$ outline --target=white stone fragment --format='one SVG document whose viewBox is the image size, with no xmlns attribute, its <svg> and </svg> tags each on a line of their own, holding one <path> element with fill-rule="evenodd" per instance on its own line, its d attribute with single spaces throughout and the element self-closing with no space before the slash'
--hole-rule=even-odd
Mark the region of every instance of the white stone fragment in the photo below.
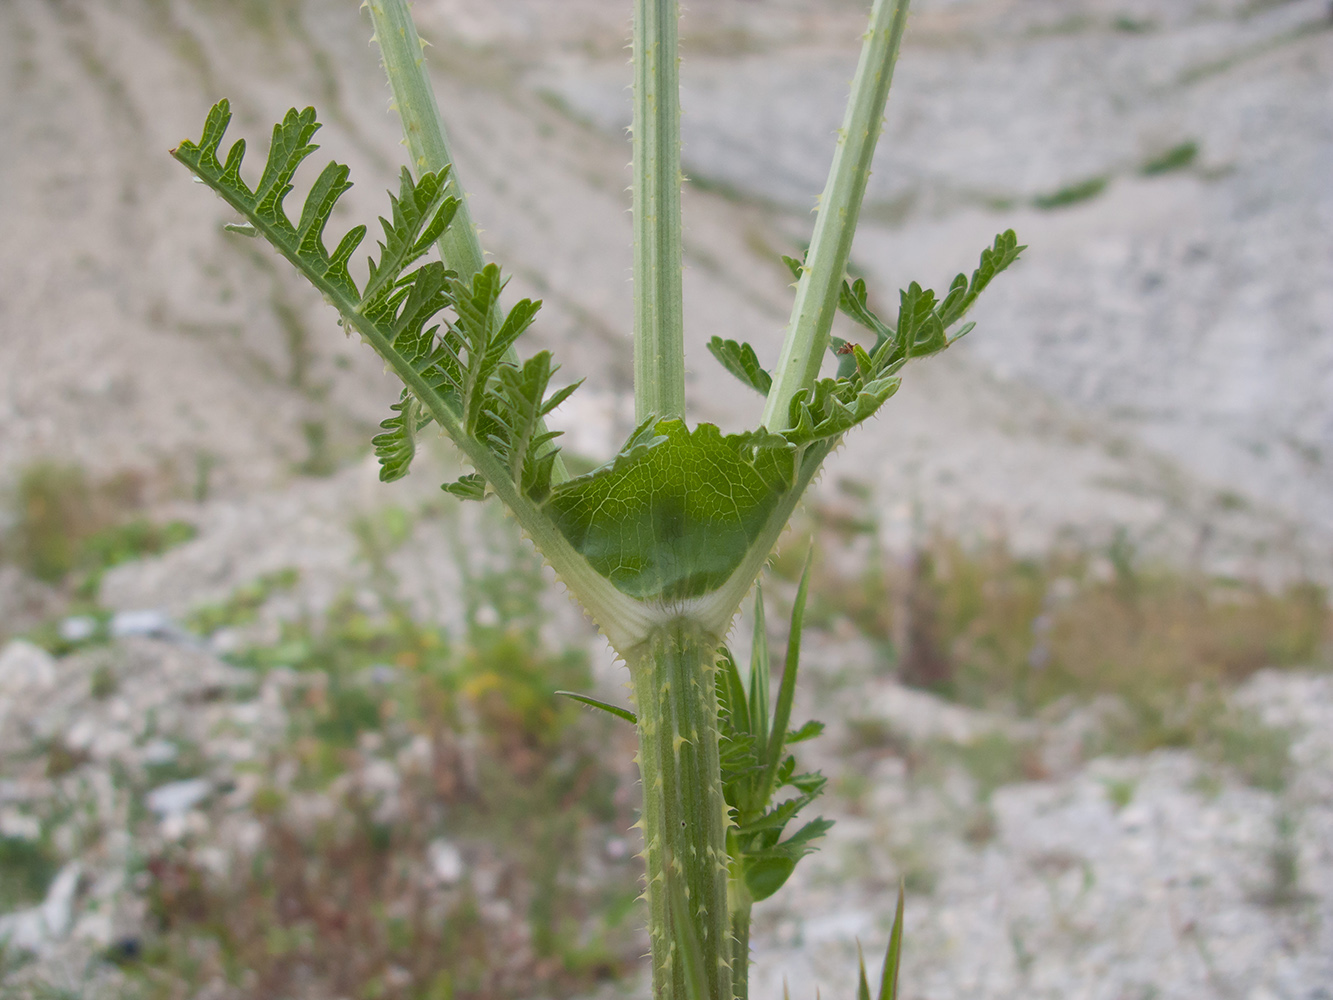
<svg viewBox="0 0 1333 1000">
<path fill-rule="evenodd" d="M 141 749 L 141 761 L 148 766 L 160 766 L 171 762 L 178 756 L 179 750 L 175 743 L 165 739 L 155 739 Z"/>
<path fill-rule="evenodd" d="M 11 808 L 0 810 L 0 836 L 8 838 L 36 841 L 41 837 L 41 823 L 36 817 Z"/>
<path fill-rule="evenodd" d="M 63 938 L 69 930 L 72 922 L 74 904 L 83 870 L 82 865 L 75 860 L 62 868 L 48 889 L 45 900 L 37 906 L 0 916 L 0 939 L 9 949 L 41 954 L 53 943 Z"/>
<path fill-rule="evenodd" d="M 458 848 L 451 842 L 442 838 L 431 841 L 427 849 L 428 862 L 432 872 L 439 881 L 446 885 L 453 885 L 458 883 L 462 877 L 464 868 L 463 858 Z"/>
<path fill-rule="evenodd" d="M 65 865 L 59 872 L 49 888 L 41 909 L 47 933 L 52 939 L 59 939 L 67 933 L 72 924 L 73 908 L 83 871 L 82 864 L 76 860 Z"/>
<path fill-rule="evenodd" d="M 24 693 L 52 688 L 57 682 L 57 671 L 55 659 L 43 649 L 25 640 L 17 639 L 8 643 L 0 654 L 0 693 L 9 694 Z"/>
<path fill-rule="evenodd" d="M 115 638 L 138 637 L 171 637 L 176 634 L 177 628 L 166 613 L 159 610 L 147 609 L 117 612 L 112 618 L 110 624 L 110 633 Z"/>
<path fill-rule="evenodd" d="M 98 624 L 95 618 L 85 615 L 67 617 L 61 621 L 58 627 L 58 634 L 62 640 L 73 643 L 82 642 L 93 637 L 97 630 Z"/>
<path fill-rule="evenodd" d="M 146 796 L 145 803 L 149 809 L 164 819 L 185 814 L 204 800 L 212 790 L 212 783 L 206 778 L 194 778 L 169 783 L 153 789 Z"/>
</svg>

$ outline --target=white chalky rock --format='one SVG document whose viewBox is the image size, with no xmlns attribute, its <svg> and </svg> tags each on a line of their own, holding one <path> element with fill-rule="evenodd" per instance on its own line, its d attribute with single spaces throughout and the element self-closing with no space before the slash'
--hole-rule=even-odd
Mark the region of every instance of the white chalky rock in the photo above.
<svg viewBox="0 0 1333 1000">
<path fill-rule="evenodd" d="M 204 800 L 212 790 L 212 783 L 203 777 L 172 782 L 155 788 L 148 793 L 145 801 L 149 809 L 164 819 L 185 814 Z"/>
<path fill-rule="evenodd" d="M 39 905 L 0 917 L 0 942 L 4 942 L 7 948 L 34 953 L 42 953 L 52 943 L 63 939 L 72 925 L 74 903 L 83 871 L 82 865 L 75 860 L 62 868 L 49 887 L 44 901 Z"/>
<path fill-rule="evenodd" d="M 41 824 L 37 817 L 19 811 L 15 809 L 0 810 L 0 836 L 8 838 L 36 841 L 41 838 Z"/>
<path fill-rule="evenodd" d="M 97 630 L 97 620 L 91 616 L 81 615 L 66 618 L 61 621 L 58 627 L 58 632 L 61 639 L 67 642 L 75 643 L 84 641 L 93 637 Z"/>
<path fill-rule="evenodd" d="M 167 764 L 176 759 L 179 754 L 179 750 L 175 743 L 164 739 L 155 739 L 141 748 L 141 759 L 144 764 L 150 766 Z"/>
<path fill-rule="evenodd" d="M 52 688 L 58 679 L 55 659 L 42 648 L 24 640 L 13 640 L 6 645 L 0 655 L 0 695 L 24 693 Z"/>
<path fill-rule="evenodd" d="M 427 850 L 428 860 L 432 871 L 439 881 L 447 885 L 454 885 L 462 878 L 464 865 L 462 856 L 458 848 L 448 840 L 438 838 L 429 844 Z"/>
<path fill-rule="evenodd" d="M 158 610 L 133 610 L 118 612 L 110 621 L 110 631 L 112 636 L 117 638 L 134 637 L 171 637 L 177 632 L 176 627 L 167 614 Z"/>
</svg>

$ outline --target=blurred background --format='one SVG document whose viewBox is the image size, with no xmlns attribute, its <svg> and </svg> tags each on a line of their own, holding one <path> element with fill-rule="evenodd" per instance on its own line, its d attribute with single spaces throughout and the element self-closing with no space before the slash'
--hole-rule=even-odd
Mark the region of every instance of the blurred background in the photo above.
<svg viewBox="0 0 1333 1000">
<path fill-rule="evenodd" d="M 909 891 L 903 995 L 910 998 L 1333 998 L 1333 183 L 1333 12 L 1326 0 L 915 0 L 852 262 L 885 312 L 910 280 L 940 289 L 1010 226 L 1031 249 L 981 299 L 974 332 L 946 355 L 911 367 L 901 392 L 833 458 L 774 562 L 766 588 L 770 627 L 785 620 L 808 543 L 818 552 L 799 712 L 829 724 L 800 760 L 831 778 L 821 811 L 838 825 L 780 895 L 756 908 L 754 996 L 851 995 L 857 940 L 879 952 L 901 879 Z M 343 337 L 329 308 L 262 244 L 222 231 L 232 214 L 166 155 L 225 95 L 256 158 L 288 106 L 319 108 L 321 152 L 353 167 L 343 228 L 382 213 L 404 156 L 368 25 L 353 0 L 5 0 L 0 13 L 0 997 L 227 998 L 483 998 L 645 995 L 632 731 L 552 697 L 558 687 L 624 701 L 624 670 L 500 512 L 440 494 L 458 460 L 436 441 L 408 480 L 382 486 L 368 442 L 399 393 L 370 350 Z M 414 10 L 484 246 L 512 277 L 510 296 L 545 300 L 527 350 L 548 347 L 581 388 L 558 414 L 568 453 L 589 468 L 612 454 L 631 427 L 628 4 L 621 0 L 418 0 Z M 805 247 L 865 23 L 861 0 L 712 0 L 682 20 L 688 389 L 692 415 L 738 431 L 760 411 L 703 349 L 711 335 L 750 341 L 773 364 L 792 295 L 781 257 Z"/>
</svg>

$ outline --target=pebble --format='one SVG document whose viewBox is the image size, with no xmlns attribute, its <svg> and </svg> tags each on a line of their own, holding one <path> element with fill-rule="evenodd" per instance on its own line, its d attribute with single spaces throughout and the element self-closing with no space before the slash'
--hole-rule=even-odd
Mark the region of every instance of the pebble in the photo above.
<svg viewBox="0 0 1333 1000">
<path fill-rule="evenodd" d="M 69 617 L 61 620 L 58 627 L 58 633 L 61 639 L 70 643 L 79 643 L 92 638 L 98 630 L 98 620 L 90 616 L 82 615 Z"/>
<path fill-rule="evenodd" d="M 111 635 L 116 638 L 139 637 L 164 638 L 177 638 L 183 633 L 164 611 L 150 610 L 133 610 L 117 612 L 110 620 L 109 629 Z"/>
<path fill-rule="evenodd" d="M 145 803 L 149 809 L 164 819 L 185 814 L 205 800 L 213 789 L 212 782 L 203 778 L 196 778 L 172 782 L 153 789 L 145 796 Z"/>
<path fill-rule="evenodd" d="M 52 656 L 43 649 L 25 640 L 16 639 L 9 642 L 0 653 L 0 694 L 21 694 L 49 689 L 55 685 L 57 680 L 56 662 Z"/>
<path fill-rule="evenodd" d="M 459 882 L 463 876 L 464 866 L 462 855 L 457 846 L 447 839 L 435 839 L 428 846 L 428 861 L 432 872 L 442 884 L 453 885 Z"/>
<path fill-rule="evenodd" d="M 164 765 L 176 759 L 179 754 L 179 750 L 176 744 L 168 740 L 162 739 L 157 739 L 148 743 L 141 749 L 140 758 L 145 765 L 152 766 Z"/>
</svg>

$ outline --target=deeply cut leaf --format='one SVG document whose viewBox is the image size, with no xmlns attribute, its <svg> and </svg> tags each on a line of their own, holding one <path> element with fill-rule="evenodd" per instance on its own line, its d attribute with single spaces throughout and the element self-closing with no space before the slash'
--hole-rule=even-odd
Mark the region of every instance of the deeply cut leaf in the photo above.
<svg viewBox="0 0 1333 1000">
<path fill-rule="evenodd" d="M 313 109 L 291 110 L 276 127 L 261 180 L 253 192 L 240 175 L 247 144 L 239 139 L 221 162 L 218 153 L 232 114 L 225 99 L 210 110 L 200 142 L 184 141 L 172 154 L 239 211 L 247 221 L 229 228 L 264 236 L 310 280 L 342 314 L 342 322 L 359 330 L 409 386 L 373 441 L 384 481 L 403 477 L 414 455 L 416 433 L 433 419 L 458 443 L 479 471 L 443 488 L 466 499 L 482 499 L 488 486 L 505 474 L 519 493 L 538 502 L 546 496 L 559 462 L 554 433 L 545 430 L 543 420 L 577 385 L 546 395 L 555 368 L 547 351 L 519 365 L 510 348 L 531 324 L 541 304 L 525 298 L 505 313 L 497 301 L 505 283 L 496 264 L 486 265 L 466 283 L 437 260 L 406 271 L 427 253 L 453 221 L 460 204 L 443 176 L 425 172 L 417 181 L 403 168 L 397 196 L 391 196 L 390 218 L 380 218 L 379 256 L 370 258 L 365 288 L 359 290 L 347 264 L 366 233 L 365 225 L 351 229 L 331 254 L 323 244 L 324 230 L 341 195 L 351 186 L 347 167 L 331 162 L 314 182 L 295 225 L 282 207 L 300 163 L 319 147 L 310 141 L 320 127 Z"/>
<path fill-rule="evenodd" d="M 982 251 L 979 264 L 969 280 L 964 274 L 957 274 L 943 299 L 937 301 L 936 293 L 913 282 L 900 292 L 900 309 L 895 325 L 891 327 L 869 308 L 867 287 L 863 279 L 843 283 L 839 301 L 840 310 L 875 335 L 875 344 L 866 352 L 872 364 L 871 372 L 862 374 L 863 380 L 868 380 L 909 358 L 924 357 L 936 353 L 970 332 L 973 324 L 967 324 L 951 336 L 947 333 L 968 310 L 994 277 L 1016 261 L 1026 246 L 1019 244 L 1012 228 L 996 236 L 991 247 Z M 850 377 L 859 368 L 851 346 L 835 338 L 832 349 L 843 356 L 838 374 L 840 378 Z"/>
<path fill-rule="evenodd" d="M 405 389 L 400 401 L 392 405 L 395 415 L 383 421 L 380 425 L 384 432 L 371 439 L 380 468 L 380 481 L 393 482 L 405 476 L 416 451 L 416 436 L 420 429 L 430 422 L 430 416 L 422 412 L 419 402 Z"/>
<path fill-rule="evenodd" d="M 772 380 L 770 373 L 763 369 L 752 345 L 714 336 L 708 344 L 708 349 L 725 368 L 747 386 L 766 396 L 771 388 Z"/>
</svg>

